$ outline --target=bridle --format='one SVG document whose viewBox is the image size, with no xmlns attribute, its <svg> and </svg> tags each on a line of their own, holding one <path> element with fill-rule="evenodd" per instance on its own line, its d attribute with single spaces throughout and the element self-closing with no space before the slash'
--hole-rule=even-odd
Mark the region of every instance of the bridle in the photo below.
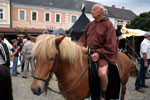
<svg viewBox="0 0 150 100">
<path fill-rule="evenodd" d="M 33 75 L 33 78 L 37 80 L 39 80 L 45 82 L 45 88 L 46 86 L 45 91 L 46 95 L 47 93 L 47 89 L 51 90 L 52 92 L 60 94 L 64 94 L 70 91 L 78 84 L 85 74 L 89 68 L 90 63 L 89 65 L 88 63 L 88 65 L 84 71 L 81 75 L 79 79 L 74 83 L 72 87 L 64 91 L 60 92 L 54 90 L 49 87 L 48 88 L 49 82 L 50 81 L 52 77 L 52 73 L 54 72 L 54 68 L 56 64 L 56 59 L 58 55 L 59 54 L 57 54 L 54 59 L 54 64 L 53 62 L 52 68 L 50 72 L 49 77 L 46 79 L 39 78 Z M 88 59 L 90 59 L 90 57 L 88 54 Z"/>
<path fill-rule="evenodd" d="M 54 64 L 53 62 L 52 68 L 49 75 L 47 79 L 45 79 L 39 78 L 33 75 L 32 75 L 34 79 L 39 80 L 45 82 L 45 87 L 46 85 L 45 91 L 47 94 L 47 89 L 49 88 L 48 85 L 49 85 L 49 81 L 50 81 L 52 77 L 52 73 L 54 72 L 54 68 L 56 64 L 56 58 L 57 54 L 54 59 Z"/>
<path fill-rule="evenodd" d="M 54 63 L 53 62 L 52 68 L 49 75 L 47 79 L 45 79 L 39 78 L 33 75 L 32 75 L 34 79 L 39 80 L 45 82 L 45 88 L 46 86 L 45 90 L 45 93 L 47 93 L 47 89 L 49 89 L 48 84 L 49 86 L 49 81 L 50 81 L 52 77 L 52 73 L 54 72 L 54 68 L 56 64 L 56 58 L 58 55 L 60 51 L 57 45 L 56 48 L 58 51 L 58 52 L 54 58 Z M 53 60 L 53 59 L 48 60 L 51 61 Z"/>
</svg>

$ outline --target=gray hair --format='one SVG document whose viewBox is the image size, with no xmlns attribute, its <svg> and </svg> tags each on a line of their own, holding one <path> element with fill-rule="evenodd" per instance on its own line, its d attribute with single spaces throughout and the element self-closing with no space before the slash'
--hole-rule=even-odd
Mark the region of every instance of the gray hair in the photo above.
<svg viewBox="0 0 150 100">
<path fill-rule="evenodd" d="M 100 3 L 98 3 L 100 9 L 102 9 L 105 14 L 105 10 L 106 10 L 104 6 Z"/>
<path fill-rule="evenodd" d="M 150 36 L 150 32 L 146 32 L 148 33 L 145 33 L 144 37 L 146 38 L 146 37 Z"/>
</svg>

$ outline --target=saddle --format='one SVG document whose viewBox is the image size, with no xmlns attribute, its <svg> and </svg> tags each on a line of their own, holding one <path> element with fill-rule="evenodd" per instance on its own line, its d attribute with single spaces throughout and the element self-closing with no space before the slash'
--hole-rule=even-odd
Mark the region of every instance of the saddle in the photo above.
<svg viewBox="0 0 150 100">
<path fill-rule="evenodd" d="M 113 99 L 119 99 L 121 94 L 121 84 L 120 75 L 119 68 L 117 64 L 115 65 L 111 65 L 111 63 L 108 67 L 108 86 L 106 92 L 106 100 Z M 90 58 L 88 59 L 89 65 L 89 83 L 91 100 L 99 100 L 98 98 L 102 97 L 101 96 L 100 80 L 98 74 L 98 66 L 96 62 L 92 62 L 90 59 Z"/>
</svg>

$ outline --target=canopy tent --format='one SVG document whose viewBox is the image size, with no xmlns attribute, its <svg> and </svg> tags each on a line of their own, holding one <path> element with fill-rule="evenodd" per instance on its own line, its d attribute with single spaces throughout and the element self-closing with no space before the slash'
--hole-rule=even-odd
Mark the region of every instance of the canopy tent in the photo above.
<svg viewBox="0 0 150 100">
<path fill-rule="evenodd" d="M 82 13 L 80 17 L 79 18 L 72 27 L 68 30 L 67 29 L 67 34 L 70 35 L 70 36 L 72 40 L 77 40 L 75 41 L 79 40 L 79 39 L 82 35 L 87 25 L 90 21 L 89 20 L 85 14 L 83 10 Z"/>
<path fill-rule="evenodd" d="M 54 30 L 52 33 L 56 35 L 63 35 L 67 32 L 63 29 L 61 28 Z"/>
<path fill-rule="evenodd" d="M 133 29 L 123 28 L 121 29 L 122 33 L 122 36 L 120 37 L 124 38 L 132 36 L 144 36 L 146 32 L 147 31 L 143 31 L 139 29 Z"/>
<path fill-rule="evenodd" d="M 148 32 L 138 29 L 133 29 L 123 28 L 121 29 L 122 35 L 118 37 L 120 38 L 117 40 L 121 40 L 117 43 L 119 44 L 119 49 L 126 51 L 129 53 L 129 52 L 133 54 L 129 54 L 132 55 L 135 59 L 135 55 L 138 60 L 139 56 L 138 56 L 140 49 L 140 45 L 144 37 L 145 33 L 146 33 Z"/>
</svg>

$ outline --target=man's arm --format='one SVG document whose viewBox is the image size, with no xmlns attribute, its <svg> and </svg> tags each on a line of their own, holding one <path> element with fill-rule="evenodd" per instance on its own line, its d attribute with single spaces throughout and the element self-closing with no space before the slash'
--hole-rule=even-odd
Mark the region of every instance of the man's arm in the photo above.
<svg viewBox="0 0 150 100">
<path fill-rule="evenodd" d="M 23 59 L 24 62 L 24 58 L 26 54 L 26 53 L 22 51 Z"/>
<path fill-rule="evenodd" d="M 110 24 L 105 30 L 105 38 L 106 36 L 105 41 L 106 41 L 102 48 L 97 49 L 96 52 L 99 53 L 99 59 L 102 67 L 103 66 L 104 66 L 108 64 L 108 62 L 113 63 L 115 63 L 117 59 L 117 46 L 116 33 L 114 28 L 112 24 Z"/>
<path fill-rule="evenodd" d="M 146 67 L 148 67 L 147 57 L 147 53 L 142 53 L 144 61 L 144 67 L 148 68 Z"/>
</svg>

